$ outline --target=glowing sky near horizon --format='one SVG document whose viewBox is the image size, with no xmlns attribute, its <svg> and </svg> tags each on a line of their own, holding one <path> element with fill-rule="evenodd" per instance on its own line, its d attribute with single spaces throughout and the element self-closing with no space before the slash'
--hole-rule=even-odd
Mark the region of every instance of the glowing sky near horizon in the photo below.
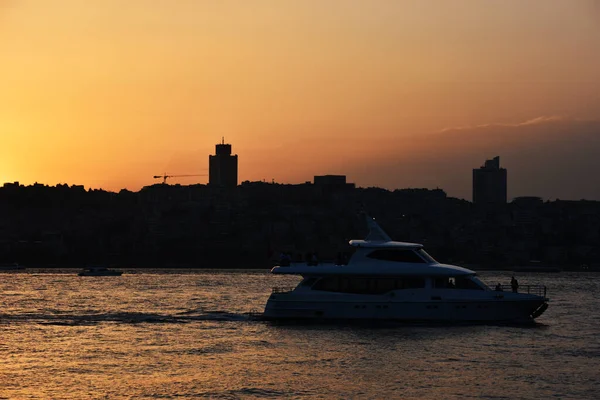
<svg viewBox="0 0 600 400">
<path fill-rule="evenodd" d="M 133 190 L 152 183 L 155 173 L 194 174 L 206 172 L 209 155 L 223 135 L 240 157 L 240 180 L 270 180 L 293 183 L 303 182 L 318 174 L 344 174 L 361 186 L 379 185 L 390 188 L 444 184 L 451 165 L 421 178 L 407 181 L 400 172 L 381 175 L 382 159 L 422 157 L 428 139 L 444 129 L 492 124 L 517 124 L 540 117 L 557 116 L 590 121 L 600 117 L 600 10 L 594 0 L 483 1 L 479 0 L 375 0 L 234 1 L 168 0 L 0 0 L 0 178 L 6 181 L 80 184 L 114 190 L 126 187 Z M 446 149 L 437 150 L 435 161 L 444 162 L 444 152 L 459 153 L 465 143 L 449 141 Z M 452 186 L 443 188 L 453 195 L 466 197 L 470 195 Z M 480 162 L 497 154 L 486 153 L 477 156 Z"/>
</svg>

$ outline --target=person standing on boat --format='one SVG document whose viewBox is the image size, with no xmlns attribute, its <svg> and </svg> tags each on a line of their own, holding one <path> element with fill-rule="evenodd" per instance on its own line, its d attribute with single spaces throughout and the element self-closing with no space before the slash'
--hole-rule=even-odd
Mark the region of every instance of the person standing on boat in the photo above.
<svg viewBox="0 0 600 400">
<path fill-rule="evenodd" d="M 513 276 L 511 278 L 511 283 L 512 291 L 517 294 L 519 285 L 517 279 Z"/>
</svg>

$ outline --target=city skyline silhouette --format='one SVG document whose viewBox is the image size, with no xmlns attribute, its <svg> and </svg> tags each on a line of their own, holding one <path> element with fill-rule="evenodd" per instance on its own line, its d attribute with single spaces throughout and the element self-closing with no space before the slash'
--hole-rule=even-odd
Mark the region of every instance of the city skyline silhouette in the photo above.
<svg viewBox="0 0 600 400">
<path fill-rule="evenodd" d="M 219 138 L 225 136 L 240 156 L 239 180 L 299 183 L 319 174 L 344 174 L 361 187 L 375 186 L 390 189 L 410 187 L 444 188 L 453 197 L 470 198 L 470 168 L 490 155 L 500 155 L 508 171 L 515 171 L 508 188 L 508 198 L 531 195 L 551 199 L 600 199 L 598 186 L 581 177 L 598 168 L 600 112 L 600 30 L 597 1 L 506 1 L 489 4 L 477 0 L 367 3 L 355 0 L 294 4 L 263 0 L 255 4 L 216 4 L 212 2 L 70 1 L 57 3 L 11 0 L 0 5 L 0 38 L 4 56 L 0 68 L 0 133 L 0 182 L 79 183 L 91 188 L 138 190 L 149 183 L 148 177 L 159 173 L 200 174 L 208 167 L 206 158 Z"/>
</svg>

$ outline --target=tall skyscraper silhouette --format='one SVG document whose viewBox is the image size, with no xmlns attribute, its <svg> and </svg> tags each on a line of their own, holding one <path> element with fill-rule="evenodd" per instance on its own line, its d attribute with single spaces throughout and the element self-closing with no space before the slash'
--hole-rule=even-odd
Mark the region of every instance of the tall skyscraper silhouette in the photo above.
<svg viewBox="0 0 600 400">
<path fill-rule="evenodd" d="M 496 206 L 506 204 L 507 200 L 507 170 L 504 168 L 500 168 L 500 157 L 498 156 L 490 160 L 486 160 L 484 165 L 477 169 L 473 169 L 473 204 L 481 206 Z"/>
<path fill-rule="evenodd" d="M 216 145 L 215 155 L 209 155 L 209 185 L 213 186 L 228 187 L 233 187 L 237 186 L 238 180 L 238 155 L 231 155 L 232 148 L 231 144 L 225 144 L 224 137 L 221 143 Z"/>
</svg>

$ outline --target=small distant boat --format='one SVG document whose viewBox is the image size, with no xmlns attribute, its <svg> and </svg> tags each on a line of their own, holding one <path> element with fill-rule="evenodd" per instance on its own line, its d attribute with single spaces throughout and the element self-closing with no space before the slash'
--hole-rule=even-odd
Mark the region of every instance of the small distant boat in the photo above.
<svg viewBox="0 0 600 400">
<path fill-rule="evenodd" d="M 20 265 L 17 263 L 13 263 L 11 264 L 0 264 L 0 271 L 16 271 L 23 270 L 27 269 L 25 267 Z"/>
<path fill-rule="evenodd" d="M 91 267 L 83 269 L 81 272 L 78 273 L 79 276 L 120 276 L 122 275 L 122 271 L 114 270 L 108 268 L 102 267 Z"/>
</svg>

